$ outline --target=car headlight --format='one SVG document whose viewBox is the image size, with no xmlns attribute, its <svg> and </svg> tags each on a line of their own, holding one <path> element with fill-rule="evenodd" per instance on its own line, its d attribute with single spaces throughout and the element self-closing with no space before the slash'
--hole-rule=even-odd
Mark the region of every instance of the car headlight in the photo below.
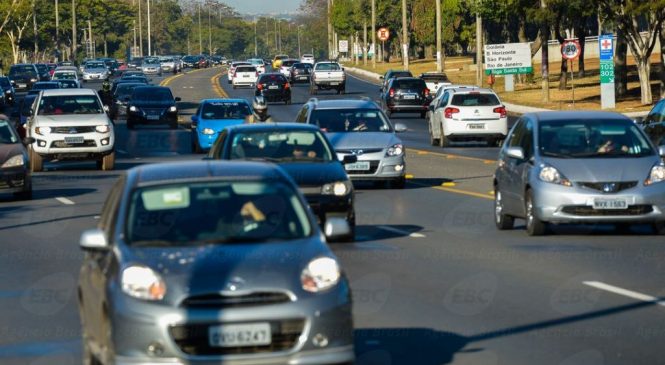
<svg viewBox="0 0 665 365">
<path fill-rule="evenodd" d="M 566 178 L 555 168 L 547 165 L 542 165 L 539 175 L 539 179 L 544 182 L 562 185 L 570 187 L 573 184 Z"/>
<path fill-rule="evenodd" d="M 51 130 L 51 128 L 49 127 L 36 127 L 34 132 L 40 135 L 46 135 L 50 134 Z"/>
<path fill-rule="evenodd" d="M 661 164 L 656 164 L 658 165 L 653 166 L 650 172 L 649 177 L 645 180 L 644 185 L 650 185 L 661 182 L 665 181 L 665 165 Z"/>
<path fill-rule="evenodd" d="M 169 108 L 169 112 L 175 112 L 177 111 L 177 107 L 176 106 L 172 106 Z"/>
<path fill-rule="evenodd" d="M 206 135 L 211 135 L 215 134 L 215 131 L 213 129 L 209 128 L 204 128 L 202 131 L 203 134 Z"/>
<path fill-rule="evenodd" d="M 302 288 L 308 292 L 317 293 L 331 288 L 339 282 L 341 275 L 339 265 L 335 259 L 327 257 L 321 257 L 310 261 L 301 274 L 301 278 Z"/>
<path fill-rule="evenodd" d="M 33 83 L 39 81 L 35 78 L 30 79 L 31 83 L 32 81 Z"/>
<path fill-rule="evenodd" d="M 5 94 L 11 94 L 11 89 L 10 91 L 9 89 L 5 91 Z"/>
<path fill-rule="evenodd" d="M 404 149 L 402 144 L 396 144 L 392 146 L 387 150 L 386 156 L 398 156 L 404 153 Z"/>
<path fill-rule="evenodd" d="M 147 300 L 160 300 L 166 295 L 166 284 L 156 272 L 147 267 L 134 265 L 126 268 L 122 271 L 121 278 L 121 282 L 122 290 L 127 294 L 135 298 Z"/>
<path fill-rule="evenodd" d="M 138 110 L 138 108 L 134 106 L 130 106 L 129 111 L 132 112 L 137 112 Z"/>
<path fill-rule="evenodd" d="M 9 168 L 14 167 L 23 166 L 25 162 L 24 159 L 23 155 L 19 154 L 14 156 L 9 159 L 3 164 L 2 164 L 1 168 Z"/>
<path fill-rule="evenodd" d="M 342 196 L 346 195 L 351 191 L 352 187 L 350 181 L 339 181 L 337 182 L 330 183 L 322 185 L 321 193 L 324 195 L 329 195 Z"/>
<path fill-rule="evenodd" d="M 96 126 L 95 129 L 98 133 L 107 133 L 111 130 L 110 129 L 109 125 L 98 125 L 100 126 Z"/>
</svg>

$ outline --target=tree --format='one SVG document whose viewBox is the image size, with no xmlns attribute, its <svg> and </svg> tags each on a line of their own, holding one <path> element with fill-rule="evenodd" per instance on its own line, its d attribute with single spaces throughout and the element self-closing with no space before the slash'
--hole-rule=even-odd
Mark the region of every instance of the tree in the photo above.
<svg viewBox="0 0 665 365">
<path fill-rule="evenodd" d="M 6 25 L 5 32 L 9 39 L 11 47 L 13 63 L 18 63 L 20 55 L 21 48 L 20 44 L 26 29 L 32 17 L 35 6 L 35 0 L 30 1 L 21 1 L 14 10 L 13 15 Z"/>
</svg>

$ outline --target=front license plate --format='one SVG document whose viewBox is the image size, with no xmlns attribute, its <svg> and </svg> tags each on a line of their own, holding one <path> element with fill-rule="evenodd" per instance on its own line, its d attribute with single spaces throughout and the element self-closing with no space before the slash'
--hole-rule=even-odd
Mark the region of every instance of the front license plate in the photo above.
<svg viewBox="0 0 665 365">
<path fill-rule="evenodd" d="M 331 82 L 330 85 L 333 86 L 337 86 L 340 84 L 337 82 Z"/>
<path fill-rule="evenodd" d="M 251 346 L 270 345 L 271 341 L 271 332 L 269 323 L 254 323 L 252 324 L 243 324 L 233 325 L 213 326 L 209 327 L 209 345 L 212 347 L 238 347 Z"/>
<path fill-rule="evenodd" d="M 158 115 L 148 115 L 147 118 L 149 120 L 159 120 L 160 118 L 160 116 Z"/>
<path fill-rule="evenodd" d="M 485 129 L 485 124 L 483 123 L 478 123 L 476 124 L 468 124 L 468 128 L 471 129 L 477 130 L 480 129 Z"/>
<path fill-rule="evenodd" d="M 362 161 L 358 162 L 349 164 L 345 164 L 345 170 L 350 171 L 367 171 L 370 169 L 370 165 L 369 161 Z"/>
<path fill-rule="evenodd" d="M 17 84 L 17 87 L 20 88 L 26 88 L 27 86 L 27 84 Z"/>
<path fill-rule="evenodd" d="M 597 198 L 599 199 L 594 199 L 593 204 L 593 208 L 599 210 L 620 210 L 628 208 L 628 203 L 626 199 L 611 199 Z"/>
<path fill-rule="evenodd" d="M 306 76 L 298 76 L 299 81 L 300 80 L 305 80 L 309 78 Z"/>
<path fill-rule="evenodd" d="M 65 137 L 64 139 L 65 143 L 70 144 L 80 144 L 84 143 L 84 137 L 82 136 L 78 136 L 76 137 Z"/>
<path fill-rule="evenodd" d="M 267 88 L 273 90 L 275 89 L 279 89 L 279 86 L 275 85 L 272 85 Z"/>
<path fill-rule="evenodd" d="M 415 95 L 403 95 L 403 99 L 409 100 L 413 100 L 417 98 L 416 97 Z"/>
</svg>

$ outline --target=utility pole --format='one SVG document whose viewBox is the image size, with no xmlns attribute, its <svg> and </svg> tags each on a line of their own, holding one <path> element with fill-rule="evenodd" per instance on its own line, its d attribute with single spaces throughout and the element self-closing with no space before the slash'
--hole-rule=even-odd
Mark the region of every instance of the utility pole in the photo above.
<svg viewBox="0 0 665 365">
<path fill-rule="evenodd" d="M 332 10 L 332 0 L 327 0 L 327 14 L 328 42 L 328 58 L 331 59 L 333 58 L 333 33 L 331 20 Z"/>
<path fill-rule="evenodd" d="M 279 21 L 278 24 L 278 30 L 279 48 L 279 52 L 281 55 L 282 51 L 282 46 L 281 29 L 281 21 Z"/>
<path fill-rule="evenodd" d="M 478 9 L 476 13 L 476 83 L 478 86 L 482 86 L 483 50 L 482 27 L 482 18 L 480 13 L 479 6 L 477 6 Z M 477 1 L 477 5 L 480 5 L 478 0 Z"/>
<path fill-rule="evenodd" d="M 60 51 L 59 44 L 59 11 L 58 0 L 55 0 L 55 25 L 56 29 L 55 34 L 55 43 L 57 54 L 57 60 L 55 61 L 60 61 L 60 57 L 59 52 Z"/>
<path fill-rule="evenodd" d="M 406 0 L 402 0 L 402 42 L 403 40 L 402 49 L 403 61 L 404 69 L 407 70 L 409 69 L 409 43 L 408 39 L 407 18 L 407 9 Z"/>
<path fill-rule="evenodd" d="M 550 102 L 549 81 L 549 48 L 548 44 L 549 36 L 549 24 L 544 23 L 541 28 L 541 36 L 543 37 L 541 49 L 541 65 L 542 87 L 542 96 L 543 102 Z M 546 0 L 540 0 L 542 11 L 546 11 L 547 5 Z"/>
<path fill-rule="evenodd" d="M 211 28 L 211 12 L 209 8 L 208 10 L 208 36 L 209 50 L 209 55 L 212 55 L 213 53 L 212 47 Z"/>
<path fill-rule="evenodd" d="M 441 16 L 441 0 L 435 0 L 436 4 L 436 40 L 437 48 L 436 52 L 437 52 L 436 56 L 437 72 L 443 72 L 442 44 L 442 26 L 441 21 L 442 23 Z"/>
<path fill-rule="evenodd" d="M 77 48 L 76 24 L 76 9 L 75 0 L 72 0 L 72 53 L 71 55 L 72 61 L 76 60 Z"/>
<path fill-rule="evenodd" d="M 142 29 L 143 31 L 142 24 L 142 17 L 141 4 L 143 0 L 138 0 L 138 6 L 139 26 L 139 48 L 140 57 L 143 57 L 144 53 L 143 52 L 143 38 Z"/>
<path fill-rule="evenodd" d="M 199 39 L 199 54 L 203 54 L 202 41 L 201 19 L 201 5 L 202 4 L 198 3 L 198 11 Z"/>
<path fill-rule="evenodd" d="M 277 20 L 275 17 L 274 27 L 275 45 L 275 53 L 277 54 L 279 53 L 278 44 L 277 27 Z"/>
<path fill-rule="evenodd" d="M 254 20 L 255 30 L 254 40 L 255 46 L 254 53 L 254 57 L 256 58 L 258 54 L 258 50 L 257 33 L 257 21 L 255 16 Z"/>
<path fill-rule="evenodd" d="M 372 61 L 372 67 L 376 69 L 376 58 L 377 54 L 376 37 L 376 15 L 375 13 L 376 9 L 375 4 L 375 0 L 371 0 L 371 17 L 372 25 L 371 30 L 372 38 L 372 46 L 371 46 L 373 50 Z"/>
<path fill-rule="evenodd" d="M 367 64 L 368 49 L 367 46 L 367 22 L 366 18 L 364 18 L 363 29 L 363 65 L 366 66 Z"/>
<path fill-rule="evenodd" d="M 95 58 L 95 49 L 93 41 L 93 36 L 92 31 L 91 20 L 89 20 L 87 21 L 88 25 L 88 36 L 90 48 L 90 53 L 92 58 Z"/>
<path fill-rule="evenodd" d="M 151 22 L 150 1 L 152 0 L 147 0 L 147 26 L 148 46 L 148 56 L 152 56 L 151 41 Z"/>
<path fill-rule="evenodd" d="M 298 57 L 301 58 L 302 56 L 301 51 L 300 34 L 300 29 L 301 25 L 298 25 L 297 30 L 298 49 Z"/>
<path fill-rule="evenodd" d="M 39 54 L 38 41 L 37 25 L 36 20 L 36 5 L 34 1 L 32 6 L 33 26 L 33 31 L 34 37 L 33 35 L 34 45 L 34 54 L 33 59 L 37 62 L 38 52 Z"/>
</svg>

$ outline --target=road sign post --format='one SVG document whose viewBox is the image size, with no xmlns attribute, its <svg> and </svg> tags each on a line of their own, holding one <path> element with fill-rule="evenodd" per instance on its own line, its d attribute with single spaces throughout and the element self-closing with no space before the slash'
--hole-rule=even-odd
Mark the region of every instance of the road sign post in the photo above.
<svg viewBox="0 0 665 365">
<path fill-rule="evenodd" d="M 518 74 L 528 74 L 533 72 L 530 45 L 527 43 L 509 43 L 507 44 L 501 44 L 485 45 L 484 49 L 485 57 L 485 71 L 486 75 L 505 76 L 506 84 L 506 91 L 514 91 L 513 75 Z"/>
<path fill-rule="evenodd" d="M 381 40 L 381 53 L 383 57 L 383 55 L 385 51 L 385 41 L 389 40 L 390 34 L 389 29 L 386 27 L 382 27 L 378 29 L 377 34 L 378 39 Z M 383 62 L 383 59 L 380 61 Z"/>
<path fill-rule="evenodd" d="M 613 35 L 608 34 L 599 36 L 600 60 L 600 77 L 601 99 L 601 109 L 611 109 L 615 108 L 615 81 L 614 72 Z"/>
<path fill-rule="evenodd" d="M 581 46 L 577 40 L 568 40 L 563 42 L 561 46 L 561 50 L 562 58 L 567 61 L 570 61 L 571 78 L 572 96 L 572 100 L 573 110 L 575 107 L 575 98 L 574 75 L 574 60 L 578 58 L 580 54 L 581 50 Z"/>
</svg>

